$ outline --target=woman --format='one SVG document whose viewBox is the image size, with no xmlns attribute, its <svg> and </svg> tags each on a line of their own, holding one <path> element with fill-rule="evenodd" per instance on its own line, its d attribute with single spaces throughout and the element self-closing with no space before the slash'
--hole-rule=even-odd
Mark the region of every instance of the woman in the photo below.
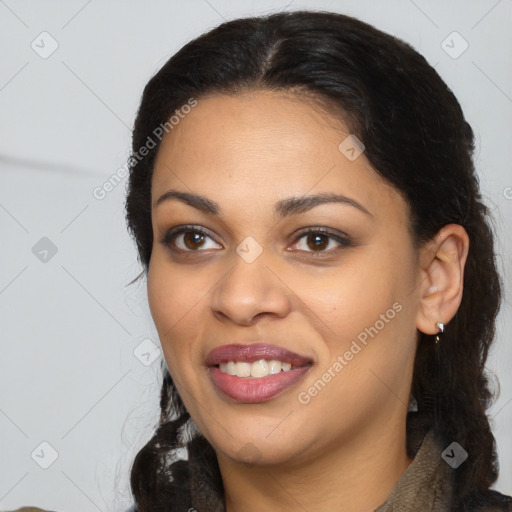
<svg viewBox="0 0 512 512">
<path fill-rule="evenodd" d="M 455 97 L 431 66 L 407 44 L 358 20 L 339 14 L 303 11 L 229 21 L 185 45 L 146 85 L 134 129 L 126 214 L 147 279 L 149 304 L 165 355 L 160 423 L 154 436 L 137 454 L 130 476 L 136 511 L 243 512 L 264 511 L 512 511 L 511 498 L 490 489 L 498 474 L 495 446 L 486 411 L 492 397 L 484 369 L 500 302 L 500 282 L 495 265 L 492 235 L 472 162 L 473 134 Z"/>
<path fill-rule="evenodd" d="M 494 439 L 485 413 L 492 397 L 483 367 L 493 337 L 501 287 L 494 260 L 493 238 L 481 199 L 472 159 L 473 135 L 454 96 L 432 67 L 407 44 L 351 17 L 323 12 L 294 12 L 229 21 L 187 44 L 162 67 L 145 88 L 134 129 L 126 216 L 147 278 L 149 303 L 165 356 L 160 426 L 134 461 L 130 479 L 137 510 L 252 512 L 261 510 L 434 511 L 512 510 L 511 498 L 489 489 L 498 476 Z M 177 449 L 187 447 L 188 461 L 176 456 Z"/>
</svg>

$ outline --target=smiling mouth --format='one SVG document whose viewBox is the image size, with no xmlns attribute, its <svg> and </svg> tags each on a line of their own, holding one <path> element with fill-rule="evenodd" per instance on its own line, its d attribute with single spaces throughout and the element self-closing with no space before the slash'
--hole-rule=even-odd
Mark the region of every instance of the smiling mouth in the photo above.
<svg viewBox="0 0 512 512">
<path fill-rule="evenodd" d="M 289 362 L 285 362 L 275 359 L 260 359 L 252 362 L 244 361 L 236 361 L 232 360 L 227 362 L 222 362 L 215 366 L 223 373 L 240 378 L 260 379 L 269 376 L 292 371 L 305 366 L 311 366 L 311 362 L 300 366 L 294 366 Z"/>
<path fill-rule="evenodd" d="M 245 343 L 234 343 L 217 347 L 208 354 L 206 360 L 211 382 L 221 398 L 240 403 L 258 403 L 267 401 L 284 392 L 297 384 L 309 371 L 313 365 L 312 359 L 306 356 L 298 354 L 282 347 L 263 342 L 249 344 Z"/>
<path fill-rule="evenodd" d="M 309 358 L 275 345 L 264 343 L 255 343 L 253 344 L 233 344 L 220 346 L 211 351 L 206 360 L 212 384 L 217 392 L 223 397 L 239 403 L 260 403 L 271 399 L 296 385 L 313 366 L 313 361 Z"/>
<path fill-rule="evenodd" d="M 283 393 L 298 384 L 308 372 L 312 366 L 311 363 L 301 367 L 291 368 L 286 371 L 282 369 L 277 373 L 269 374 L 260 377 L 231 375 L 223 371 L 217 366 L 208 367 L 211 380 L 217 392 L 224 398 L 239 403 L 247 403 L 251 404 L 265 402 Z"/>
</svg>

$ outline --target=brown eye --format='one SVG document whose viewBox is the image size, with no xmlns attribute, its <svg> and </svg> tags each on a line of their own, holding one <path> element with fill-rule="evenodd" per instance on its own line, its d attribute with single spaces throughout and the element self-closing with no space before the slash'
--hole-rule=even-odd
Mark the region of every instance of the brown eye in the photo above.
<svg viewBox="0 0 512 512">
<path fill-rule="evenodd" d="M 204 244 L 205 235 L 197 232 L 187 232 L 183 234 L 183 242 L 185 246 L 189 249 L 193 250 L 197 249 Z"/>
<path fill-rule="evenodd" d="M 308 247 L 314 250 L 322 250 L 326 248 L 329 244 L 329 236 L 322 234 L 314 234 L 316 235 L 309 234 L 306 238 Z"/>
<path fill-rule="evenodd" d="M 346 236 L 321 229 L 315 229 L 302 233 L 296 240 L 294 244 L 299 251 L 308 252 L 312 253 L 316 255 L 330 254 L 345 247 L 349 247 L 351 244 L 350 239 Z"/>
<path fill-rule="evenodd" d="M 202 229 L 185 226 L 182 227 L 173 229 L 167 232 L 162 240 L 163 244 L 173 250 L 188 252 L 199 252 L 203 250 L 223 248 L 217 244 L 207 232 Z"/>
</svg>

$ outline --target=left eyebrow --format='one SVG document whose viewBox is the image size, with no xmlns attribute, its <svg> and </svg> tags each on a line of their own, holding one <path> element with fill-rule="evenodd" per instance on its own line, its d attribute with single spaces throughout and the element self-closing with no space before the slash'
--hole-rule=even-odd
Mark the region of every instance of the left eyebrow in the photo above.
<svg viewBox="0 0 512 512">
<path fill-rule="evenodd" d="M 274 212 L 281 218 L 292 215 L 306 212 L 319 205 L 330 203 L 339 203 L 351 206 L 370 216 L 374 216 L 365 207 L 355 200 L 340 194 L 328 193 L 319 194 L 299 197 L 291 197 L 278 201 L 274 206 Z M 153 206 L 156 207 L 165 201 L 176 199 L 181 201 L 205 213 L 218 216 L 221 211 L 219 204 L 208 198 L 197 194 L 175 190 L 169 190 L 159 197 Z"/>
<path fill-rule="evenodd" d="M 373 216 L 365 207 L 355 200 L 340 194 L 328 193 L 324 193 L 320 194 L 300 197 L 293 197 L 278 201 L 274 207 L 274 211 L 281 217 L 296 214 L 303 213 L 317 206 L 328 203 L 340 203 L 348 205 L 358 209 L 369 216 Z"/>
</svg>

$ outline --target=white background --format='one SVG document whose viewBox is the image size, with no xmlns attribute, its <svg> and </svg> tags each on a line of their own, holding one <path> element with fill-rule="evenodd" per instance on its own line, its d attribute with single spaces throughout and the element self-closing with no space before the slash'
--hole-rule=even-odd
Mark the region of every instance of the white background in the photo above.
<svg viewBox="0 0 512 512">
<path fill-rule="evenodd" d="M 148 440 L 158 419 L 159 359 L 146 367 L 132 353 L 146 337 L 159 344 L 148 312 L 144 283 L 126 286 L 140 271 L 133 244 L 125 229 L 124 212 L 125 181 L 99 201 L 91 193 L 124 164 L 129 153 L 131 129 L 144 85 L 172 54 L 193 37 L 227 19 L 284 9 L 314 8 L 351 14 L 411 43 L 434 66 L 456 95 L 477 137 L 477 161 L 483 194 L 497 222 L 499 263 L 504 276 L 505 300 L 499 320 L 497 341 L 487 365 L 501 380 L 501 395 L 491 410 L 502 470 L 496 489 L 512 494 L 512 347 L 509 337 L 512 327 L 510 302 L 511 280 L 512 163 L 512 71 L 511 0 L 433 1 L 420 0 L 354 1 L 224 1 L 220 0 L 158 1 L 28 1 L 0 0 L 0 248 L 0 509 L 7 510 L 30 504 L 65 512 L 123 511 L 131 504 L 127 476 L 135 453 Z M 470 46 L 457 60 L 447 55 L 440 43 L 456 30 Z M 45 60 L 30 47 L 45 30 L 59 43 L 56 51 Z M 45 264 L 32 253 L 32 246 L 47 236 L 58 250 Z M 48 469 L 42 469 L 33 459 L 50 462 L 51 450 L 40 442 L 48 442 L 59 456 Z"/>
</svg>

